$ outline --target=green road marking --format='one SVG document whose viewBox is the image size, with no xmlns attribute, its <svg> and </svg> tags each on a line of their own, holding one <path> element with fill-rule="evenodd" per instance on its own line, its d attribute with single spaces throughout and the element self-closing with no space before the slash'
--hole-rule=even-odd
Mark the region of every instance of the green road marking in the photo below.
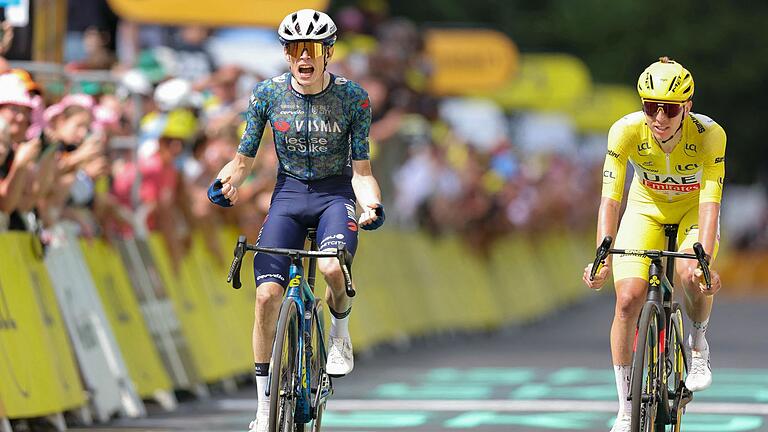
<svg viewBox="0 0 768 432">
<path fill-rule="evenodd" d="M 456 382 L 454 384 L 448 385 L 435 385 L 413 386 L 403 383 L 390 383 L 377 386 L 374 391 L 374 395 L 380 398 L 397 399 L 486 399 L 490 397 L 493 389 L 489 386 L 479 385 L 467 385 Z"/>
<path fill-rule="evenodd" d="M 720 400 L 732 400 L 749 401 L 764 402 L 768 401 L 768 385 L 758 384 L 754 385 L 746 384 L 741 385 L 737 384 L 719 383 L 720 376 L 714 375 L 714 379 L 719 381 L 712 384 L 710 388 L 705 391 L 699 392 L 695 394 L 695 399 Z"/>
<path fill-rule="evenodd" d="M 612 427 L 616 416 L 603 413 L 576 412 L 532 413 L 511 414 L 486 411 L 474 411 L 459 414 L 443 422 L 443 427 L 454 429 L 466 429 L 484 426 L 525 426 L 533 428 L 567 430 L 594 430 Z M 323 418 L 323 426 L 342 428 L 381 428 L 392 429 L 405 428 L 412 429 L 434 423 L 438 418 L 428 411 L 362 411 L 346 413 L 326 411 Z M 691 413 L 684 416 L 683 423 L 684 430 L 691 432 L 739 432 L 760 430 L 765 423 L 762 417 L 744 415 L 738 416 Z"/>
<path fill-rule="evenodd" d="M 430 412 L 415 412 L 411 411 L 407 412 L 390 411 L 363 411 L 351 413 L 340 413 L 332 411 L 327 411 L 323 414 L 322 423 L 323 427 L 348 427 L 363 428 L 367 427 L 378 428 L 409 428 L 418 427 L 426 424 L 430 416 Z"/>
<path fill-rule="evenodd" d="M 598 370 L 583 368 L 564 368 L 550 374 L 548 378 L 549 383 L 553 385 L 570 385 L 588 383 L 608 383 L 613 384 L 615 379 L 613 372 L 608 367 L 603 370 Z"/>
<path fill-rule="evenodd" d="M 738 416 L 724 415 L 698 414 L 693 413 L 683 415 L 682 429 L 691 432 L 733 432 L 758 430 L 762 428 L 764 422 L 762 418 L 758 416 Z"/>
<path fill-rule="evenodd" d="M 429 382 L 444 382 L 483 383 L 499 385 L 517 385 L 532 381 L 536 378 L 536 374 L 534 370 L 530 368 L 474 368 L 466 370 L 451 368 L 440 368 L 438 369 L 433 369 L 426 374 L 426 380 Z"/>
<path fill-rule="evenodd" d="M 762 383 L 768 385 L 768 370 L 762 369 L 722 369 L 718 368 L 713 371 L 718 381 L 738 383 Z"/>
<path fill-rule="evenodd" d="M 503 425 L 507 426 L 514 425 L 553 429 L 566 429 L 570 430 L 587 429 L 593 428 L 596 420 L 606 417 L 598 413 L 541 413 L 525 415 L 519 415 L 501 414 L 493 412 L 470 412 L 458 416 L 449 420 L 444 423 L 444 427 L 453 428 L 473 428 L 481 426 L 498 425 Z"/>
</svg>

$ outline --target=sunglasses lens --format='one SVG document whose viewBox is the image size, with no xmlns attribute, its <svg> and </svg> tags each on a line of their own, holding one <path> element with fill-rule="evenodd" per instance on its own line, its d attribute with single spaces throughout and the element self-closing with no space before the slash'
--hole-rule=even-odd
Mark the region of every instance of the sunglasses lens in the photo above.
<svg viewBox="0 0 768 432">
<path fill-rule="evenodd" d="M 304 50 L 306 50 L 309 57 L 314 58 L 321 57 L 323 54 L 323 44 L 319 42 L 314 42 L 302 41 L 300 42 L 291 42 L 286 45 L 286 50 L 290 56 L 296 58 L 300 58 L 303 54 Z"/>
<path fill-rule="evenodd" d="M 683 108 L 683 104 L 674 103 L 670 103 L 650 101 L 643 101 L 643 110 L 645 114 L 651 116 L 655 116 L 660 109 L 663 110 L 667 117 L 675 117 L 680 114 Z"/>
<path fill-rule="evenodd" d="M 682 110 L 682 104 L 664 104 L 666 105 L 665 110 L 667 114 L 668 117 L 672 118 L 677 116 Z"/>
</svg>

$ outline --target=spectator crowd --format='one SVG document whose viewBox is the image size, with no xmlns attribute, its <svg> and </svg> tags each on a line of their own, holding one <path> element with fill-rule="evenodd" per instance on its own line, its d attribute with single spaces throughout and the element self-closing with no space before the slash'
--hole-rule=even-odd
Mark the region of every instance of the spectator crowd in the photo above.
<svg viewBox="0 0 768 432">
<path fill-rule="evenodd" d="M 223 210 L 209 204 L 204 190 L 237 149 L 252 85 L 271 76 L 234 61 L 222 62 L 212 53 L 210 41 L 221 31 L 194 26 L 177 28 L 120 23 L 116 33 L 81 24 L 66 40 L 70 51 L 61 77 L 16 68 L 3 58 L 0 66 L 0 229 L 33 231 L 46 243 L 46 229 L 64 219 L 77 223 L 83 236 L 134 236 L 157 230 L 167 240 L 174 263 L 179 263 L 192 232 L 231 223 L 255 240 L 268 207 L 277 169 L 277 159 L 267 130 L 252 175 L 240 190 L 239 205 Z M 330 71 L 360 83 L 369 93 L 374 115 L 371 129 L 372 163 L 394 226 L 411 230 L 422 229 L 434 235 L 458 235 L 480 254 L 487 253 L 494 241 L 510 233 L 528 234 L 563 225 L 571 229 L 593 229 L 598 204 L 604 139 L 595 151 L 585 151 L 582 141 L 566 149 L 556 145 L 531 145 L 517 127 L 526 114 L 492 108 L 496 121 L 476 122 L 487 107 L 465 98 L 435 96 L 429 89 L 432 67 L 424 50 L 423 34 L 412 21 L 389 16 L 383 2 L 363 2 L 367 7 L 347 7 L 334 14 L 340 33 Z M 83 71 L 108 70 L 110 79 L 97 81 Z"/>
</svg>

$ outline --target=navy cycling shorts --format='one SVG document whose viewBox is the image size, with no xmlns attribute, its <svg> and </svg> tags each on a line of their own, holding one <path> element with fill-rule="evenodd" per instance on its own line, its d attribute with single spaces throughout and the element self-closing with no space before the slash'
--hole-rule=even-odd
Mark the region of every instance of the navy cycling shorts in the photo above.
<svg viewBox="0 0 768 432">
<path fill-rule="evenodd" d="M 354 255 L 358 240 L 358 228 L 355 216 L 355 197 L 349 176 L 338 176 L 312 181 L 299 180 L 288 176 L 279 176 L 272 198 L 270 208 L 257 241 L 258 246 L 298 249 L 304 248 L 308 228 L 317 228 L 318 249 L 337 248 L 343 245 Z M 266 282 L 276 282 L 286 288 L 290 263 L 289 257 L 258 253 L 254 257 L 254 272 L 257 286 Z"/>
</svg>

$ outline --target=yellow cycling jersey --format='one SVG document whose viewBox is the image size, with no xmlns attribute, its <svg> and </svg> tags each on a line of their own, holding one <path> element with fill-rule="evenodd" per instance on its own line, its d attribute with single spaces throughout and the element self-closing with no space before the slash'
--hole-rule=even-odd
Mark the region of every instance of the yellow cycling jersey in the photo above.
<svg viewBox="0 0 768 432">
<path fill-rule="evenodd" d="M 642 110 L 628 115 L 614 123 L 608 134 L 608 148 L 603 170 L 602 196 L 622 202 L 627 161 L 633 165 L 635 173 L 627 201 L 643 203 L 667 203 L 690 202 L 695 199 L 699 202 L 721 202 L 724 175 L 726 135 L 722 127 L 708 117 L 700 114 L 689 113 L 683 121 L 681 139 L 670 153 L 666 153 L 656 141 L 645 121 Z"/>
</svg>

